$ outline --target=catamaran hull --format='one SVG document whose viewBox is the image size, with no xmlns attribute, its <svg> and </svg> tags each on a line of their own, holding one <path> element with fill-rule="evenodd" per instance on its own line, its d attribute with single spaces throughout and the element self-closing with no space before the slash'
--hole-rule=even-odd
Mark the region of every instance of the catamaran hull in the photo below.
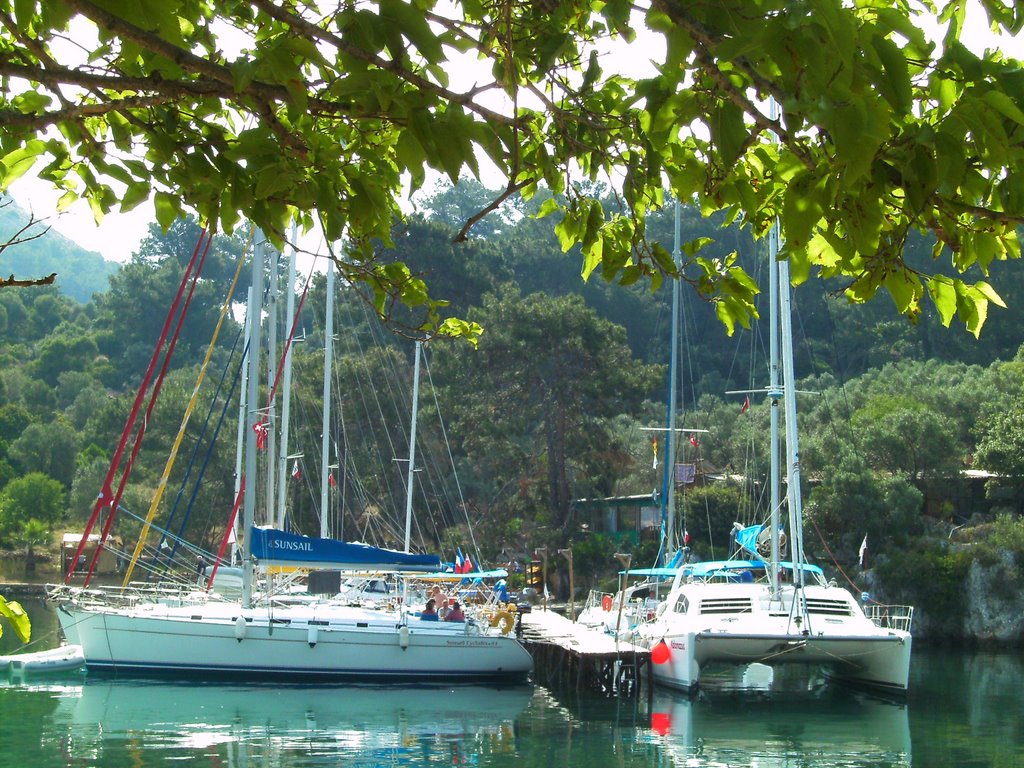
<svg viewBox="0 0 1024 768">
<path fill-rule="evenodd" d="M 462 627 L 424 627 L 425 622 L 410 621 L 406 631 L 398 624 L 354 622 L 349 626 L 332 626 L 328 620 L 302 622 L 279 615 L 250 616 L 243 624 L 223 611 L 214 615 L 147 615 L 143 613 L 95 610 L 64 604 L 57 611 L 64 633 L 82 646 L 88 671 L 151 675 L 239 677 L 250 679 L 283 679 L 306 682 L 334 680 L 377 680 L 471 682 L 523 680 L 532 668 L 532 658 L 514 637 L 471 633 Z"/>
<path fill-rule="evenodd" d="M 745 664 L 756 662 L 770 665 L 795 664 L 823 666 L 831 679 L 897 694 L 906 693 L 908 683 L 912 641 L 908 632 L 895 632 L 884 634 L 809 637 L 789 634 L 756 634 L 700 632 L 664 637 L 668 648 L 668 658 L 663 663 L 651 665 L 655 682 L 677 689 L 689 691 L 698 685 L 702 668 L 712 663 Z"/>
</svg>

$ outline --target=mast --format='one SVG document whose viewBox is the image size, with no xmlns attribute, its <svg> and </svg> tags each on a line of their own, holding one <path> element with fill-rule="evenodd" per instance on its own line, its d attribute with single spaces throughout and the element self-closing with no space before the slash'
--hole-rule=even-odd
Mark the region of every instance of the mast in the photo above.
<svg viewBox="0 0 1024 768">
<path fill-rule="evenodd" d="M 779 401 L 783 394 L 780 384 L 779 364 L 780 359 L 779 348 L 780 315 L 779 310 L 780 278 L 781 267 L 778 261 L 780 245 L 779 221 L 775 220 L 769 234 L 769 281 L 770 377 L 768 393 L 770 400 L 770 542 L 769 577 L 772 598 L 778 598 L 780 587 L 779 583 L 780 543 L 779 531 L 780 525 L 780 449 L 779 426 Z M 777 106 L 773 97 L 769 103 L 770 119 L 777 120 Z M 786 284 L 788 288 L 788 265 Z"/>
<path fill-rule="evenodd" d="M 328 258 L 326 289 L 326 305 L 324 353 L 321 463 L 321 521 L 320 534 L 322 538 L 327 538 L 330 534 L 329 486 L 330 466 L 329 454 L 330 438 L 331 375 L 332 371 L 335 267 L 333 259 Z"/>
<path fill-rule="evenodd" d="M 796 418 L 795 387 L 791 308 L 791 291 L 788 261 L 780 261 L 778 268 L 781 306 L 782 362 L 783 366 L 787 464 L 787 501 L 789 517 L 791 544 L 791 557 L 794 567 L 794 583 L 800 587 L 804 586 L 804 573 L 802 567 L 804 560 L 802 532 L 802 504 L 801 497 L 798 434 Z"/>
<path fill-rule="evenodd" d="M 778 261 L 779 241 L 779 229 L 776 221 L 769 234 L 769 274 L 770 378 L 768 392 L 770 400 L 770 551 L 769 572 L 772 596 L 777 598 L 779 590 L 780 539 L 779 535 L 781 494 L 779 404 L 784 395 L 780 380 L 779 326 L 780 322 L 779 301 L 781 265 Z"/>
<path fill-rule="evenodd" d="M 668 374 L 669 388 L 667 427 L 663 481 L 663 504 L 662 517 L 665 528 L 665 539 L 663 543 L 662 564 L 669 560 L 676 544 L 675 523 L 675 485 L 674 470 L 676 447 L 677 376 L 680 293 L 680 281 L 677 277 L 673 282 L 670 361 Z M 674 236 L 673 261 L 678 271 L 681 265 L 681 211 L 678 199 L 674 208 Z"/>
<path fill-rule="evenodd" d="M 286 323 L 290 324 L 288 329 L 282 387 L 281 445 L 278 462 L 277 507 L 276 527 L 282 530 L 285 528 L 286 500 L 288 493 L 288 474 L 290 415 L 290 409 L 292 373 L 292 358 L 295 339 L 294 315 L 295 295 L 297 223 L 292 224 L 292 247 L 289 255 L 286 302 Z"/>
<path fill-rule="evenodd" d="M 405 552 L 410 553 L 411 537 L 411 529 L 413 498 L 413 487 L 415 464 L 416 433 L 418 414 L 418 399 L 420 368 L 421 342 L 416 340 L 414 356 L 414 379 L 412 397 L 412 404 L 409 460 L 408 465 L 405 534 Z"/>
<path fill-rule="evenodd" d="M 246 438 L 248 383 L 248 357 L 250 346 L 252 330 L 252 318 L 251 309 L 247 309 L 245 320 L 243 354 L 239 400 L 238 424 L 236 436 L 236 455 L 234 493 L 233 498 L 237 499 L 241 490 L 243 477 L 243 464 L 245 453 L 244 449 Z M 239 558 L 238 545 L 244 535 L 241 521 L 236 516 L 232 533 L 232 564 L 237 563 Z M 248 289 L 246 308 L 254 307 L 254 296 L 252 284 Z"/>
<path fill-rule="evenodd" d="M 278 278 L 278 255 L 274 249 L 268 246 L 267 251 L 269 258 L 269 287 L 267 301 L 268 347 L 267 390 L 271 395 L 268 403 L 266 415 L 267 423 L 267 454 L 271 459 L 266 476 L 266 508 L 262 519 L 265 524 L 272 524 L 274 520 L 274 507 L 276 476 L 273 460 L 279 453 L 277 448 L 276 425 L 275 361 L 277 360 L 277 334 L 278 314 L 277 310 Z"/>
<path fill-rule="evenodd" d="M 242 587 L 242 608 L 252 608 L 253 563 L 249 553 L 251 532 L 255 519 L 257 456 L 257 434 L 253 426 L 260 421 L 258 399 L 263 281 L 266 241 L 262 231 L 256 230 L 252 277 L 251 300 L 248 311 L 250 327 L 247 405 L 245 463 L 246 488 L 244 498 L 241 546 L 243 574 Z"/>
</svg>

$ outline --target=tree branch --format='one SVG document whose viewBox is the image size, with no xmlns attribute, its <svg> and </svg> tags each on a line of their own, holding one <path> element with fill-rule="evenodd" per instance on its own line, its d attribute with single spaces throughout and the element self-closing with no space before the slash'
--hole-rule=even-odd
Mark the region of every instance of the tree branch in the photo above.
<svg viewBox="0 0 1024 768">
<path fill-rule="evenodd" d="M 34 279 L 17 279 L 13 273 L 7 279 L 0 277 L 0 289 L 12 287 L 29 287 L 54 284 L 58 273 L 51 273 L 50 275 L 42 278 Z"/>
<path fill-rule="evenodd" d="M 501 204 L 514 194 L 533 183 L 535 179 L 531 178 L 517 183 L 511 180 L 508 183 L 504 191 L 494 200 L 484 208 L 469 218 L 458 234 L 453 238 L 452 242 L 457 243 L 464 242 L 467 238 L 469 232 L 473 226 L 487 215 L 498 208 Z"/>
<path fill-rule="evenodd" d="M 371 64 L 398 77 L 402 81 L 428 92 L 446 101 L 460 105 L 491 122 L 507 126 L 516 126 L 517 119 L 483 107 L 473 100 L 473 93 L 459 93 L 443 87 L 404 67 L 399 63 L 370 53 L 348 43 L 337 35 L 312 23 L 271 0 L 253 0 L 253 5 L 272 18 L 301 31 L 311 39 L 330 44 L 352 57 Z"/>
</svg>

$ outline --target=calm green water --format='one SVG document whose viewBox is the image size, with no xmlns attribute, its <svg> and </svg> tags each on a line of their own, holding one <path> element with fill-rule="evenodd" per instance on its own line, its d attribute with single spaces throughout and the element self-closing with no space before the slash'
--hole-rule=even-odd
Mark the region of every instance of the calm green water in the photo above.
<svg viewBox="0 0 1024 768">
<path fill-rule="evenodd" d="M 238 768 L 305 768 L 315 766 L 523 766 L 541 768 L 672 766 L 683 768 L 849 768 L 895 766 L 930 768 L 1018 768 L 1024 765 L 1024 663 L 1020 654 L 967 654 L 918 651 L 912 668 L 912 694 L 902 707 L 832 687 L 760 695 L 739 691 L 725 676 L 694 700 L 657 690 L 649 700 L 623 702 L 573 694 L 556 694 L 541 687 L 487 688 L 304 687 L 180 684 L 74 675 L 0 680 L 0 765 L 52 768 L 59 766 L 122 768 L 176 764 Z M 52 632 L 51 617 L 37 605 L 30 607 L 37 638 Z M 0 649 L 12 645 L 9 632 L 0 641 Z"/>
</svg>

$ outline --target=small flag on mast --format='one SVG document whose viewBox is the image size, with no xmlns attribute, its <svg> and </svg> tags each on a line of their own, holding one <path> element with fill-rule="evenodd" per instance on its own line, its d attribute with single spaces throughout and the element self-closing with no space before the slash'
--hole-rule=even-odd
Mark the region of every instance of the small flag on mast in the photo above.
<svg viewBox="0 0 1024 768">
<path fill-rule="evenodd" d="M 653 464 L 653 469 L 657 469 L 658 454 L 657 436 L 652 436 L 653 463 Z"/>
<path fill-rule="evenodd" d="M 859 564 L 861 568 L 866 570 L 867 568 L 868 546 L 867 535 L 865 535 L 859 549 Z"/>
<path fill-rule="evenodd" d="M 256 435 L 256 444 L 257 450 L 265 450 L 268 434 L 268 425 L 266 421 L 261 421 L 254 424 L 252 428 Z"/>
<path fill-rule="evenodd" d="M 695 435 L 691 435 L 690 438 L 690 442 L 692 446 L 696 447 L 700 446 L 697 440 Z"/>
<path fill-rule="evenodd" d="M 328 477 L 328 484 L 331 488 L 336 486 L 336 481 L 334 476 L 331 472 Z"/>
<path fill-rule="evenodd" d="M 750 405 L 749 396 L 747 396 L 741 408 L 741 415 L 745 413 L 749 409 Z"/>
<path fill-rule="evenodd" d="M 293 463 L 292 476 L 296 479 L 300 479 L 300 470 L 297 458 Z"/>
</svg>

